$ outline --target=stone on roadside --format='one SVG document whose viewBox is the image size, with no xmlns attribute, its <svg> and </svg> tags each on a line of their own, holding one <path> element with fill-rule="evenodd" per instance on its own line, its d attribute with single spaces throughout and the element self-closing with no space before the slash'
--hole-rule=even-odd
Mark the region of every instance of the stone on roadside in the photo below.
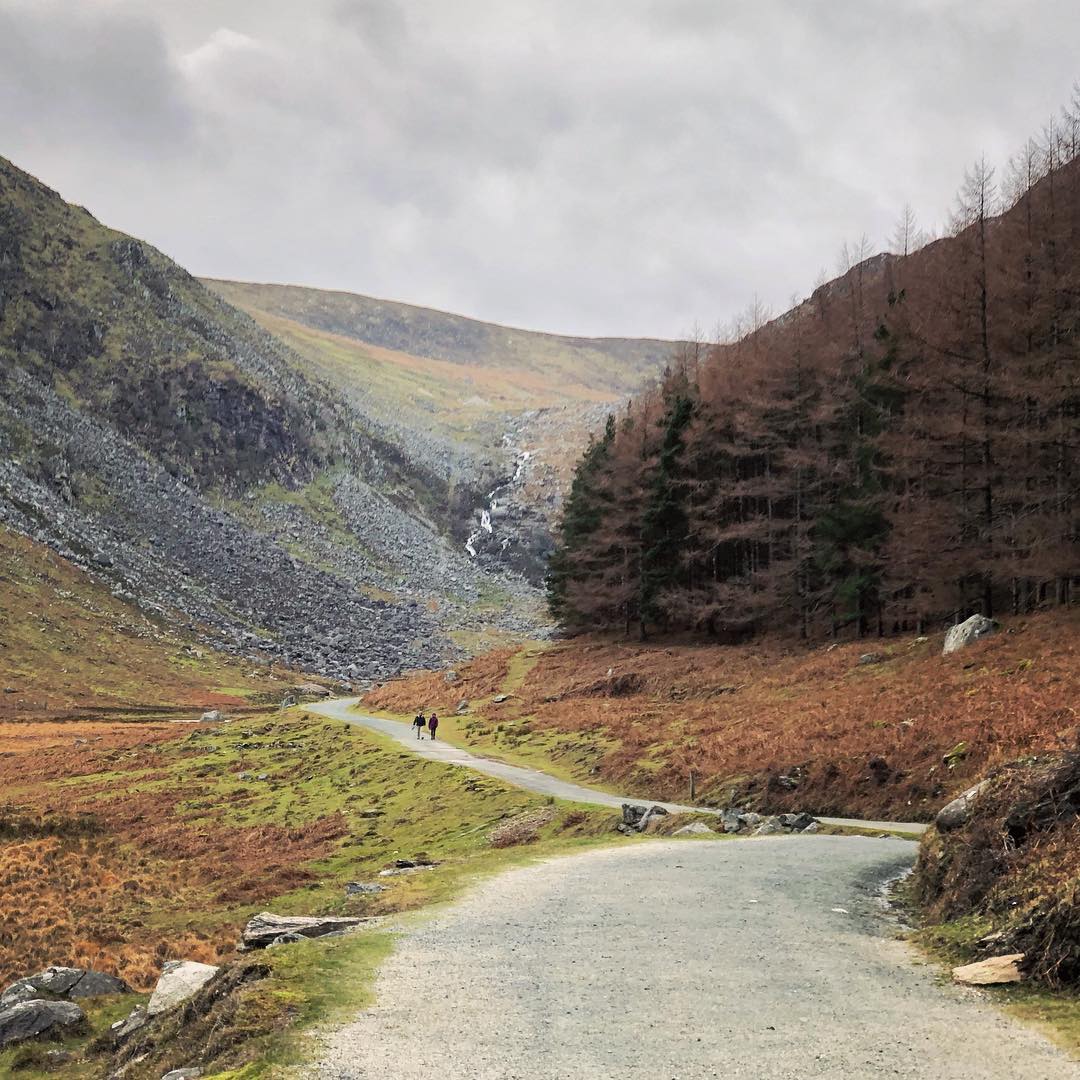
<svg viewBox="0 0 1080 1080">
<path fill-rule="evenodd" d="M 84 1021 L 85 1015 L 79 1006 L 71 1002 L 50 1000 L 32 1000 L 17 1003 L 0 1010 L 0 1048 L 47 1033 L 70 1028 L 80 1024 Z"/>
<path fill-rule="evenodd" d="M 935 818 L 935 825 L 942 832 L 952 831 L 961 828 L 970 820 L 976 802 L 989 783 L 989 779 L 985 779 L 952 800 L 939 810 Z"/>
<path fill-rule="evenodd" d="M 781 826 L 794 832 L 803 832 L 811 825 L 816 823 L 816 819 L 804 812 L 798 813 L 789 813 L 779 815 L 777 820 Z"/>
<path fill-rule="evenodd" d="M 738 814 L 740 824 L 745 828 L 750 829 L 756 828 L 765 820 L 762 815 L 751 811 Z"/>
<path fill-rule="evenodd" d="M 996 957 L 954 968 L 952 974 L 954 981 L 967 985 L 994 985 L 1021 982 L 1025 977 L 1019 966 L 1024 958 L 1024 953 L 1014 953 Z"/>
<path fill-rule="evenodd" d="M 742 816 L 737 810 L 731 809 L 726 809 L 721 811 L 719 817 L 722 828 L 725 833 L 732 834 L 738 833 L 743 826 Z"/>
<path fill-rule="evenodd" d="M 200 722 L 207 723 L 219 722 L 222 718 L 220 710 L 215 709 L 203 713 L 200 718 Z"/>
<path fill-rule="evenodd" d="M 950 628 L 946 634 L 942 651 L 943 656 L 959 650 L 984 637 L 994 633 L 997 629 L 997 625 L 993 620 L 981 615 L 972 615 L 969 619 Z"/>
<path fill-rule="evenodd" d="M 246 949 L 264 948 L 285 935 L 296 935 L 306 938 L 317 938 L 335 931 L 351 929 L 365 921 L 355 917 L 307 916 L 284 916 L 264 912 L 250 918 L 242 932 L 241 946 Z"/>
<path fill-rule="evenodd" d="M 784 832 L 783 827 L 776 818 L 765 818 L 754 830 L 753 835 L 760 836 L 779 834 Z"/>
<path fill-rule="evenodd" d="M 176 960 L 166 962 L 147 1006 L 147 1016 L 152 1017 L 177 1007 L 195 995 L 219 971 L 219 967 L 193 961 L 181 961 Z"/>
<path fill-rule="evenodd" d="M 673 834 L 674 836 L 695 835 L 714 835 L 713 830 L 703 822 L 698 821 L 687 824 L 676 830 Z"/>
</svg>

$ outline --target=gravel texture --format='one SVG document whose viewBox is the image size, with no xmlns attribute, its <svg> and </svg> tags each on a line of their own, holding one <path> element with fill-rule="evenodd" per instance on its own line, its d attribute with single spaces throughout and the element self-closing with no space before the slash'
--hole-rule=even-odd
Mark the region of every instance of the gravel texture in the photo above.
<svg viewBox="0 0 1080 1080">
<path fill-rule="evenodd" d="M 458 1080 L 656 1080 L 909 1077 L 924 1080 L 1055 1080 L 1077 1077 L 1077 1066 L 1040 1036 L 1003 1016 L 979 992 L 942 984 L 931 966 L 917 966 L 906 946 L 895 940 L 878 896 L 878 885 L 911 864 L 915 845 L 902 840 L 819 836 L 722 841 L 651 841 L 556 860 L 506 873 L 407 933 L 380 973 L 377 1005 L 325 1039 L 314 1075 L 324 1080 Z"/>
</svg>

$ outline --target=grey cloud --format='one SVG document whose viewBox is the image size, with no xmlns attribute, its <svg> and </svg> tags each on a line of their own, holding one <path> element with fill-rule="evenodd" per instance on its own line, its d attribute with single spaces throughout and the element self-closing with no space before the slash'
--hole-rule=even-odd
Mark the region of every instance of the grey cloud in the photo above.
<svg viewBox="0 0 1080 1080">
<path fill-rule="evenodd" d="M 968 159 L 1011 151 L 1066 95 L 1076 73 L 1072 47 L 1080 16 L 1068 0 L 985 0 L 976 10 L 964 0 L 721 3 L 714 0 L 311 0 L 301 10 L 289 0 L 141 0 L 137 6 L 82 0 L 74 16 L 70 2 L 0 0 L 0 150 L 116 226 L 147 237 L 196 272 L 342 288 L 440 306 L 485 318 L 571 332 L 675 334 L 729 317 L 757 294 L 777 308 L 810 289 L 819 266 L 832 266 L 841 241 L 865 233 L 883 242 L 902 203 L 912 201 L 927 224 L 942 218 Z"/>
</svg>

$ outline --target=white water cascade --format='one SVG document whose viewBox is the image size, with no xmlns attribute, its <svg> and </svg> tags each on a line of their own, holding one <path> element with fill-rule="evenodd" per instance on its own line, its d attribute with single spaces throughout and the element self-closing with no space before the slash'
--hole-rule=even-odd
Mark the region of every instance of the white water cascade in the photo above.
<svg viewBox="0 0 1080 1080">
<path fill-rule="evenodd" d="M 488 508 L 481 509 L 479 525 L 470 535 L 465 544 L 466 549 L 471 557 L 476 558 L 478 554 L 476 544 L 484 533 L 494 535 L 492 516 L 499 506 L 499 499 L 520 482 L 533 455 L 532 451 L 515 451 L 514 456 L 515 464 L 514 471 L 509 480 L 493 489 L 487 496 Z M 504 538 L 501 549 L 505 550 L 509 542 L 509 538 Z"/>
</svg>

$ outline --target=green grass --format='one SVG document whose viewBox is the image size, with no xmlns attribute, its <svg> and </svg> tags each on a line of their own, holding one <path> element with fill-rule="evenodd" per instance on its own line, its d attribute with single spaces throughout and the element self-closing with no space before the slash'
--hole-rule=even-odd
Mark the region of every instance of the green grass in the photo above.
<svg viewBox="0 0 1080 1080">
<path fill-rule="evenodd" d="M 183 832 L 170 841 L 174 855 L 188 870 L 184 883 L 148 901 L 141 897 L 136 918 L 119 923 L 149 943 L 198 932 L 213 940 L 264 908 L 283 914 L 329 913 L 366 916 L 412 912 L 451 900 L 480 878 L 521 862 L 623 840 L 614 833 L 615 814 L 609 810 L 560 803 L 463 769 L 416 757 L 387 737 L 292 711 L 283 716 L 240 719 L 158 745 L 151 755 L 118 755 L 98 771 L 45 784 L 59 802 L 107 817 L 109 802 L 131 796 L 158 798 L 164 819 L 147 820 L 146 848 L 140 824 L 125 824 L 124 841 L 133 865 L 155 855 L 154 832 L 159 825 L 179 824 L 197 841 L 198 861 L 185 862 Z M 389 935 L 381 931 L 267 952 L 273 975 L 238 990 L 246 1002 L 237 1015 L 238 1034 L 260 1065 L 247 1065 L 241 1075 L 255 1075 L 303 1054 L 303 1031 L 342 1012 L 356 1011 L 369 1000 L 378 963 L 393 943 Z M 296 873 L 275 878 L 288 854 L 271 846 L 264 851 L 266 866 L 233 871 L 228 853 L 245 830 L 281 826 L 291 837 L 327 821 L 340 822 L 339 835 L 318 858 L 297 864 L 303 883 L 280 887 L 278 880 L 296 882 Z M 551 805 L 555 818 L 520 847 L 494 848 L 488 838 L 492 829 L 506 819 Z M 398 859 L 423 857 L 439 863 L 434 869 L 381 879 L 378 872 Z M 345 896 L 346 882 L 379 881 L 387 890 L 375 895 Z M 261 892 L 240 902 L 228 899 L 231 887 L 255 883 Z M 40 783 L 6 793 L 16 802 L 40 793 Z M 218 880 L 204 882 L 208 867 Z"/>
<path fill-rule="evenodd" d="M 1064 991 L 1052 991 L 1034 984 L 1022 983 L 979 988 L 997 1007 L 1027 1024 L 1034 1026 L 1074 1058 L 1080 1061 L 1080 993 Z M 949 922 L 922 927 L 910 935 L 910 940 L 940 967 L 943 978 L 948 978 L 952 968 L 981 958 L 976 943 L 993 929 L 992 920 L 979 916 L 969 916 Z"/>
</svg>

